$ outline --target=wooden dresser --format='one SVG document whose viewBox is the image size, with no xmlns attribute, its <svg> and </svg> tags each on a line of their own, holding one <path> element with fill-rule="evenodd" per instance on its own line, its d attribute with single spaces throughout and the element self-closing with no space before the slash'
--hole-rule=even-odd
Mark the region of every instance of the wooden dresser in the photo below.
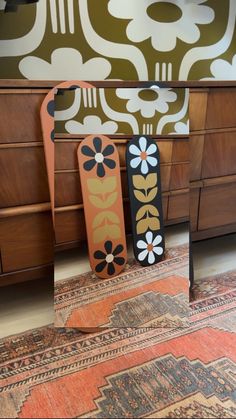
<svg viewBox="0 0 236 419">
<path fill-rule="evenodd" d="M 39 111 L 43 100 L 49 89 L 15 88 L 9 88 L 2 85 L 0 91 L 0 172 L 1 185 L 0 193 L 0 285 L 37 278 L 48 278 L 52 274 L 53 260 L 53 236 L 47 177 Z"/>
<path fill-rule="evenodd" d="M 221 87 L 206 89 L 196 89 L 191 91 L 190 96 L 190 125 L 191 129 L 190 144 L 191 173 L 190 178 L 191 193 L 190 194 L 190 208 L 192 239 L 199 240 L 229 233 L 236 232 L 236 87 L 225 88 Z"/>
<path fill-rule="evenodd" d="M 0 176 L 1 180 L 0 201 L 0 285 L 37 278 L 48 278 L 52 275 L 54 239 L 49 200 L 48 185 L 39 112 L 42 101 L 50 88 L 54 86 L 56 82 L 31 82 L 23 80 L 0 82 Z M 211 88 L 192 89 L 190 94 L 191 144 L 191 203 L 190 207 L 191 225 L 193 240 L 197 240 L 236 231 L 236 117 L 236 88 Z M 82 200 L 76 155 L 76 150 L 81 139 L 71 136 L 57 136 L 55 143 L 55 186 L 56 226 L 56 249 L 61 250 L 76 246 L 86 239 Z M 187 137 L 170 136 L 165 138 L 157 138 L 161 156 L 161 168 L 163 195 L 163 204 L 165 224 L 181 223 L 189 219 L 189 142 Z M 130 221 L 125 163 L 125 148 L 128 138 L 116 139 L 120 157 L 126 225 L 127 232 L 130 232 Z"/>
</svg>

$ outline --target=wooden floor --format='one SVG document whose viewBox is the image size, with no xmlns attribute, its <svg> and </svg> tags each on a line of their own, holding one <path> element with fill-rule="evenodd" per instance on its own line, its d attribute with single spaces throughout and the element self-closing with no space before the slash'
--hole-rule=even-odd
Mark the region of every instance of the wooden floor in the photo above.
<svg viewBox="0 0 236 419">
<path fill-rule="evenodd" d="M 236 233 L 212 239 L 196 242 L 193 245 L 194 273 L 194 277 L 198 279 L 212 275 L 217 274 L 231 270 L 236 269 Z"/>
</svg>

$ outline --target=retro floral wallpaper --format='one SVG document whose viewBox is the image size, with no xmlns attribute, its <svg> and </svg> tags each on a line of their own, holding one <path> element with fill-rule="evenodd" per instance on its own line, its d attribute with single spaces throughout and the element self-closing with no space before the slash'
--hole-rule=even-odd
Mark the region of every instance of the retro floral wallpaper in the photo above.
<svg viewBox="0 0 236 419">
<path fill-rule="evenodd" d="M 164 134 L 189 134 L 189 117 L 188 112 L 189 90 L 181 88 L 160 88 L 156 89 L 148 88 L 84 88 L 72 90 L 64 90 L 63 93 L 55 96 L 55 132 L 83 135 L 90 134 L 124 134 L 128 135 L 133 134 L 155 135 Z"/>
<path fill-rule="evenodd" d="M 119 79 L 124 80 L 168 80 L 235 79 L 236 67 L 236 30 L 235 26 L 236 8 L 236 0 L 39 0 L 37 4 L 19 5 L 16 11 L 5 13 L 5 0 L 0 0 L 0 78 L 14 78 L 64 80 L 74 79 L 91 80 Z"/>
</svg>

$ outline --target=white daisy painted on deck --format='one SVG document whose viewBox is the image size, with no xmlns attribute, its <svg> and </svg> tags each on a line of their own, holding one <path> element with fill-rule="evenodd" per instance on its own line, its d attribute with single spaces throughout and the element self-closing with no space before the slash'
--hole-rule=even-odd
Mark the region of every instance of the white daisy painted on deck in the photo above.
<svg viewBox="0 0 236 419">
<path fill-rule="evenodd" d="M 154 239 L 153 237 L 153 233 L 149 231 L 148 231 L 145 236 L 146 241 L 140 239 L 137 243 L 137 247 L 141 250 L 138 256 L 138 261 L 143 261 L 147 256 L 148 258 L 148 263 L 152 265 L 155 261 L 155 254 L 158 255 L 162 255 L 163 253 L 163 247 L 161 246 L 157 246 L 161 243 L 162 239 L 162 235 L 157 235 Z"/>
<path fill-rule="evenodd" d="M 160 113 L 164 113 L 168 112 L 169 108 L 169 103 L 177 101 L 177 94 L 170 88 L 162 88 L 154 90 L 153 89 L 135 88 L 117 88 L 116 91 L 117 96 L 123 99 L 128 99 L 126 106 L 127 110 L 132 113 L 140 111 L 141 115 L 146 118 L 150 118 L 154 116 L 156 111 Z"/>
<path fill-rule="evenodd" d="M 196 43 L 200 38 L 201 34 L 198 24 L 205 25 L 210 23 L 214 20 L 215 14 L 214 10 L 210 7 L 204 4 L 207 0 L 127 0 L 110 0 L 108 6 L 109 14 L 117 18 L 130 20 L 127 24 L 126 32 L 128 39 L 134 42 L 141 42 L 150 38 L 153 48 L 162 52 L 174 50 L 178 39 L 188 44 Z M 169 14 L 164 13 L 164 10 L 168 10 Z"/>
<path fill-rule="evenodd" d="M 147 139 L 144 137 L 140 137 L 137 146 L 133 144 L 129 146 L 129 151 L 132 155 L 136 156 L 131 160 L 130 164 L 133 169 L 137 168 L 141 163 L 141 173 L 143 174 L 147 174 L 149 170 L 148 164 L 149 165 L 153 167 L 157 166 L 158 162 L 157 158 L 152 156 L 157 150 L 156 144 L 152 144 L 148 145 L 147 143 Z"/>
</svg>

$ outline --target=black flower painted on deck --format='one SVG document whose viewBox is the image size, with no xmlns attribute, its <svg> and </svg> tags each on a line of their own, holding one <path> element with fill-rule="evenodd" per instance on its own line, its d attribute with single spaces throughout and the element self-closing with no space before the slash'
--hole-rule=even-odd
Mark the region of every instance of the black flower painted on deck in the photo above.
<svg viewBox="0 0 236 419">
<path fill-rule="evenodd" d="M 97 164 L 97 176 L 100 177 L 104 177 L 105 175 L 105 166 L 106 166 L 111 169 L 114 169 L 116 165 L 115 161 L 107 157 L 114 153 L 114 149 L 113 145 L 107 145 L 102 151 L 102 141 L 99 137 L 95 137 L 93 140 L 94 150 L 88 146 L 86 145 L 82 146 L 82 153 L 86 156 L 91 157 L 91 159 L 90 159 L 84 163 L 84 168 L 87 172 L 88 171 L 92 170 Z"/>
<path fill-rule="evenodd" d="M 121 266 L 125 263 L 125 259 L 122 257 L 117 256 L 124 250 L 124 248 L 121 244 L 117 245 L 113 251 L 112 250 L 112 242 L 110 241 L 106 241 L 104 245 L 104 246 L 106 253 L 103 252 L 99 250 L 94 253 L 94 258 L 102 261 L 96 265 L 95 270 L 95 271 L 99 273 L 102 272 L 107 266 L 107 272 L 110 276 L 114 274 L 115 270 L 115 264 Z"/>
</svg>

